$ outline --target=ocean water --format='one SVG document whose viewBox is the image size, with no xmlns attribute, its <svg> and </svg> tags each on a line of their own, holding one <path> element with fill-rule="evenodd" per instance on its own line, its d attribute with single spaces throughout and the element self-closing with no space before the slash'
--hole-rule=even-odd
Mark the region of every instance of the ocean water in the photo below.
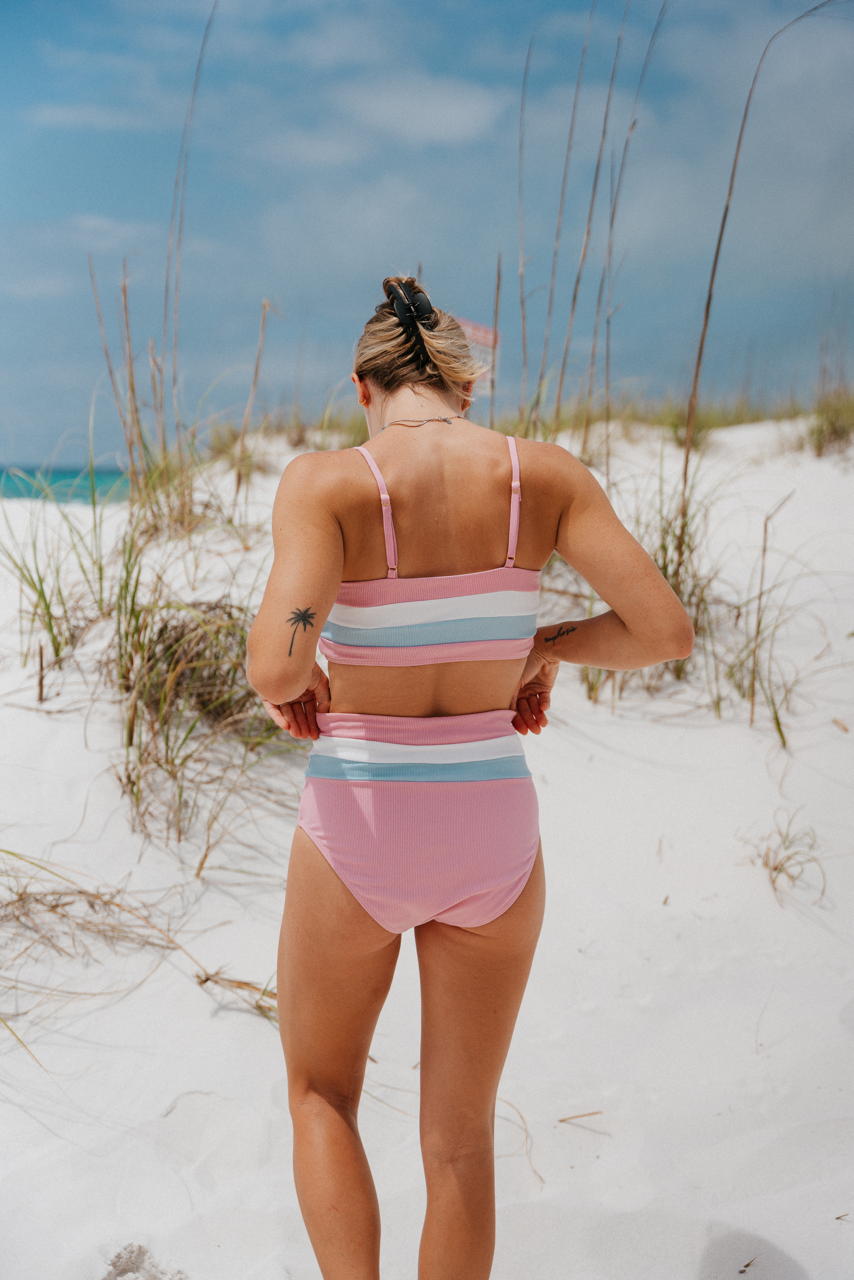
<svg viewBox="0 0 854 1280">
<path fill-rule="evenodd" d="M 50 469 L 5 468 L 0 471 L 0 498 L 34 498 L 45 497 L 60 502 L 90 502 L 90 474 L 88 470 L 64 469 L 60 468 Z M 99 501 L 121 501 L 127 499 L 129 487 L 127 474 L 117 469 L 96 469 L 94 475 L 96 494 Z"/>
</svg>

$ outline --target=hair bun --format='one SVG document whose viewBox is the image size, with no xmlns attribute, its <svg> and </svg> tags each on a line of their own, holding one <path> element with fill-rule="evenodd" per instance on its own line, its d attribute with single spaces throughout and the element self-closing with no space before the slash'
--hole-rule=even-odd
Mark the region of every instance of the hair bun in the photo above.
<svg viewBox="0 0 854 1280">
<path fill-rule="evenodd" d="M 411 287 L 408 281 L 400 278 L 386 278 L 383 282 L 383 289 L 387 297 L 392 304 L 396 315 L 402 326 L 407 329 L 417 329 L 418 323 L 431 328 L 434 318 L 434 309 L 426 292 L 419 286 Z"/>
</svg>

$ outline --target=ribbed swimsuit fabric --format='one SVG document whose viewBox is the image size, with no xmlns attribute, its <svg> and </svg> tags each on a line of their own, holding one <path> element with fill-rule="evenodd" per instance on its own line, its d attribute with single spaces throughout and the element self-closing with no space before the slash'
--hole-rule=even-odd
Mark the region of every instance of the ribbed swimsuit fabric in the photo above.
<svg viewBox="0 0 854 1280">
<path fill-rule="evenodd" d="M 396 934 L 432 919 L 468 928 L 487 923 L 508 909 L 526 884 L 539 844 L 537 797 L 519 736 L 512 727 L 513 711 L 500 709 L 469 715 L 438 717 L 397 717 L 334 713 L 317 715 L 320 737 L 313 743 L 298 822 L 358 901 L 381 926 Z M 381 499 L 388 572 L 386 579 L 342 583 L 318 647 L 330 661 L 353 665 L 403 666 L 526 657 L 536 629 L 539 573 L 514 567 L 521 495 L 516 441 L 508 438 L 512 467 L 510 527 L 506 565 L 479 573 L 408 579 L 397 579 L 397 550 L 389 493 L 369 451 L 360 447 L 377 481 Z"/>
</svg>

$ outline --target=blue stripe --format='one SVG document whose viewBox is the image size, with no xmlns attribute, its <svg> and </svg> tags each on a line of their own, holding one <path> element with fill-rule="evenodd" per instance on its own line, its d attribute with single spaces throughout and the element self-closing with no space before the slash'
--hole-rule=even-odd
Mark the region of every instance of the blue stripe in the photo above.
<svg viewBox="0 0 854 1280">
<path fill-rule="evenodd" d="M 527 639 L 536 634 L 537 614 L 528 615 L 463 619 L 429 623 L 376 628 L 358 628 L 327 622 L 322 632 L 323 637 L 335 643 L 358 646 L 400 648 L 449 643 L 494 640 Z"/>
<path fill-rule="evenodd" d="M 441 764 L 432 763 L 382 764 L 341 760 L 337 758 L 311 754 L 306 776 L 337 780 L 381 780 L 435 782 L 460 782 L 523 778 L 531 777 L 524 757 L 516 756 L 487 760 Z"/>
</svg>

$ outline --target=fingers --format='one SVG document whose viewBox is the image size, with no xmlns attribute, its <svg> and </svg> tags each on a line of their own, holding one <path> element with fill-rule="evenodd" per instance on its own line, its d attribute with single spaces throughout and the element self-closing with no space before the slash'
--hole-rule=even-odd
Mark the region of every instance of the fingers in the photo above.
<svg viewBox="0 0 854 1280">
<path fill-rule="evenodd" d="M 290 734 L 294 737 L 303 740 L 312 736 L 308 720 L 302 701 L 296 701 L 288 705 L 292 723 L 289 727 Z"/>
<path fill-rule="evenodd" d="M 536 694 L 528 694 L 522 693 L 517 697 L 516 708 L 516 715 L 513 721 L 513 727 L 523 734 L 531 733 L 539 734 L 541 730 L 540 725 L 538 699 Z"/>
<path fill-rule="evenodd" d="M 538 734 L 548 725 L 546 710 L 549 704 L 548 695 L 543 692 L 531 691 L 523 691 L 517 696 L 516 705 L 516 714 L 512 722 L 513 728 L 522 735 L 529 733 Z"/>
<path fill-rule="evenodd" d="M 281 729 L 288 730 L 289 724 L 279 707 L 265 700 L 261 700 L 265 711 L 273 722 Z"/>
</svg>

